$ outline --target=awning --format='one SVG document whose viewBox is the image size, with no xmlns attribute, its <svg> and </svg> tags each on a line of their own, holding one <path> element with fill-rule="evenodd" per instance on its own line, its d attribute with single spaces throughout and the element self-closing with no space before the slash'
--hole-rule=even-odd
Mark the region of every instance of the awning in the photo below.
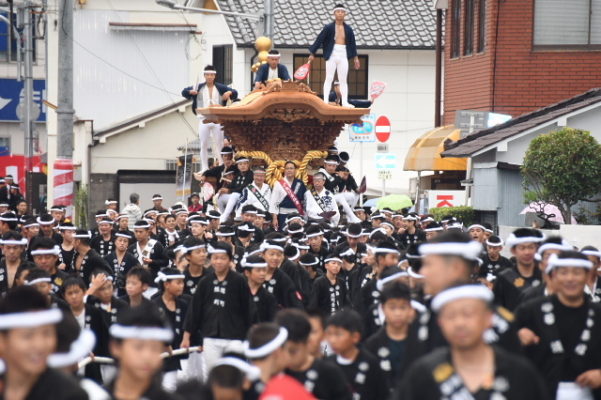
<svg viewBox="0 0 601 400">
<path fill-rule="evenodd" d="M 411 171 L 465 171 L 467 164 L 467 158 L 441 158 L 440 154 L 444 151 L 444 142 L 448 139 L 455 141 L 460 140 L 460 130 L 451 124 L 446 126 L 440 127 L 427 132 L 415 141 L 411 147 L 405 160 L 404 170 Z"/>
</svg>

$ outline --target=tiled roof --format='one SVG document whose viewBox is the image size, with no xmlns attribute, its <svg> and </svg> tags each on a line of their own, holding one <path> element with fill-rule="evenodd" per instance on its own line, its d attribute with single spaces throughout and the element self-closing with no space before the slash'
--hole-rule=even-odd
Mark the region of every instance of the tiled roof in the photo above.
<svg viewBox="0 0 601 400">
<path fill-rule="evenodd" d="M 520 116 L 512 119 L 502 124 L 476 132 L 450 145 L 448 149 L 441 154 L 442 157 L 468 157 L 492 145 L 548 122 L 580 109 L 596 103 L 601 102 L 601 88 L 596 88 L 574 97 Z"/>
<path fill-rule="evenodd" d="M 353 0 L 343 2 L 349 11 L 347 21 L 353 28 L 356 38 L 357 46 L 361 48 L 400 49 L 405 48 L 435 48 L 435 11 L 430 0 Z M 274 0 L 274 47 L 309 47 L 325 24 L 333 21 L 332 10 L 337 1 L 331 0 Z M 237 45 L 241 47 L 252 47 L 255 37 L 255 29 L 257 25 L 254 21 L 238 17 L 227 16 L 226 19 Z M 216 0 L 222 11 L 234 11 L 248 13 L 263 13 L 263 0 Z M 262 30 L 262 25 L 258 28 Z"/>
</svg>

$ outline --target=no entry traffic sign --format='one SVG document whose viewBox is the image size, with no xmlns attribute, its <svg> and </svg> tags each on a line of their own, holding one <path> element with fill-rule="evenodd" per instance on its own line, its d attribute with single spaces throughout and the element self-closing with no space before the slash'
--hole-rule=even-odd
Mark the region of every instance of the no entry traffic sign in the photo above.
<svg viewBox="0 0 601 400">
<path fill-rule="evenodd" d="M 384 143 L 389 139 L 391 132 L 391 126 L 388 117 L 384 116 L 380 116 L 376 121 L 375 130 L 376 136 L 379 141 Z"/>
</svg>

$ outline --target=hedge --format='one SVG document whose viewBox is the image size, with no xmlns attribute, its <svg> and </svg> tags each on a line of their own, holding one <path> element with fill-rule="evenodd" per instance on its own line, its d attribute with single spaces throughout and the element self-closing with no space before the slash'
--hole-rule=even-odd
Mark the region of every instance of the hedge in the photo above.
<svg viewBox="0 0 601 400">
<path fill-rule="evenodd" d="M 447 215 L 451 215 L 463 222 L 464 226 L 471 225 L 474 221 L 475 217 L 475 213 L 473 207 L 464 206 L 454 207 L 431 208 L 427 211 L 439 222 Z"/>
</svg>

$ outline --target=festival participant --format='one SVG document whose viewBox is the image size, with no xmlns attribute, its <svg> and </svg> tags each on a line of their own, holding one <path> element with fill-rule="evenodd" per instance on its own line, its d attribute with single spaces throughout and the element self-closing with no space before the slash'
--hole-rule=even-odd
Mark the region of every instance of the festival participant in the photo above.
<svg viewBox="0 0 601 400">
<path fill-rule="evenodd" d="M 157 306 L 164 318 L 168 323 L 173 333 L 173 338 L 169 345 L 171 350 L 179 348 L 183 333 L 184 318 L 186 314 L 189 300 L 187 296 L 183 296 L 184 288 L 184 276 L 181 272 L 174 268 L 163 268 L 157 275 L 155 282 L 159 285 L 160 295 L 156 297 L 152 300 Z M 178 373 L 182 368 L 181 362 L 182 357 L 178 356 L 169 358 L 164 362 L 163 369 L 163 379 L 162 383 L 164 388 L 171 392 L 175 390 L 178 378 Z"/>
<path fill-rule="evenodd" d="M 162 389 L 159 377 L 162 365 L 161 355 L 167 348 L 173 337 L 173 332 L 167 326 L 157 309 L 148 304 L 135 309 L 128 310 L 121 315 L 117 324 L 113 324 L 110 329 L 111 339 L 109 346 L 111 353 L 117 362 L 118 368 L 115 379 L 108 385 L 108 389 L 114 399 L 138 399 L 159 400 L 172 399 L 171 395 Z"/>
<path fill-rule="evenodd" d="M 362 337 L 363 321 L 358 313 L 348 308 L 337 312 L 328 318 L 326 324 L 326 337 L 334 353 L 328 360 L 335 363 L 342 370 L 351 389 L 354 398 L 365 400 L 378 400 L 387 398 L 389 394 L 388 383 L 376 357 L 358 345 Z"/>
<path fill-rule="evenodd" d="M 3 235 L 0 244 L 2 247 L 2 257 L 0 260 L 0 297 L 4 296 L 14 285 L 15 281 L 15 277 L 17 270 L 21 268 L 34 267 L 33 263 L 25 260 L 23 256 L 27 243 L 27 239 L 22 237 L 18 232 L 10 231 Z"/>
<path fill-rule="evenodd" d="M 313 285 L 311 298 L 309 305 L 309 309 L 319 309 L 323 314 L 328 316 L 336 312 L 346 306 L 348 302 L 346 286 L 339 276 L 342 264 L 342 260 L 334 254 L 324 260 L 326 273 L 316 280 Z"/>
<path fill-rule="evenodd" d="M 108 275 L 112 275 L 113 271 L 106 261 L 90 246 L 91 234 L 88 230 L 77 230 L 74 236 L 74 245 L 75 253 L 71 264 L 67 269 L 68 272 L 76 274 L 83 279 L 85 284 L 89 286 L 91 273 L 94 269 L 103 269 Z"/>
<path fill-rule="evenodd" d="M 402 247 L 405 248 L 413 244 L 421 243 L 426 241 L 426 236 L 424 232 L 417 226 L 419 219 L 419 215 L 412 213 L 403 216 L 403 232 L 398 235 L 398 239 Z"/>
<path fill-rule="evenodd" d="M 95 237 L 90 240 L 90 244 L 91 248 L 97 252 L 101 257 L 105 257 L 113 251 L 114 242 L 113 233 L 113 228 L 114 222 L 110 218 L 106 217 L 101 220 L 97 223 L 98 229 L 98 233 Z"/>
<path fill-rule="evenodd" d="M 472 239 L 481 243 L 484 244 L 486 240 L 486 228 L 481 224 L 476 224 L 478 223 L 470 225 L 467 229 L 468 233 Z"/>
<path fill-rule="evenodd" d="M 5 366 L 3 373 L 0 395 L 4 399 L 86 400 L 88 396 L 74 379 L 58 371 L 47 366 L 47 361 L 50 355 L 55 351 L 57 342 L 56 335 L 56 325 L 62 318 L 62 312 L 57 309 L 50 309 L 43 295 L 28 286 L 12 289 L 0 303 L 0 351 Z"/>
<path fill-rule="evenodd" d="M 308 253 L 314 255 L 318 260 L 318 268 L 323 272 L 325 272 L 325 260 L 330 252 L 329 246 L 328 242 L 324 238 L 325 232 L 317 225 L 309 225 L 305 231 L 305 236 L 306 242 L 309 246 Z"/>
<path fill-rule="evenodd" d="M 601 302 L 601 252 L 596 248 L 592 246 L 585 246 L 581 249 L 581 253 L 587 256 L 588 259 L 593 263 L 593 267 L 591 273 L 589 281 L 585 290 L 591 297 L 593 302 Z"/>
<path fill-rule="evenodd" d="M 545 379 L 549 392 L 557 400 L 598 398 L 601 393 L 601 343 L 598 339 L 601 334 L 601 306 L 590 301 L 584 290 L 589 277 L 592 264 L 585 255 L 572 251 L 563 251 L 550 255 L 545 273 L 550 276 L 554 294 L 537 298 L 520 305 L 516 312 L 516 323 L 520 340 L 528 356 L 538 368 Z"/>
<path fill-rule="evenodd" d="M 269 203 L 271 196 L 271 187 L 265 182 L 266 172 L 264 167 L 257 167 L 253 169 L 253 182 L 243 189 L 240 199 L 240 205 L 238 210 L 242 210 L 245 206 L 252 205 L 256 210 L 260 210 L 266 212 L 269 210 Z M 260 228 L 262 231 L 262 226 Z"/>
<path fill-rule="evenodd" d="M 493 290 L 496 304 L 504 307 L 511 311 L 517 307 L 520 294 L 527 288 L 533 286 L 539 286 L 542 282 L 542 275 L 540 270 L 537 266 L 537 262 L 535 256 L 540 242 L 544 240 L 542 233 L 537 230 L 529 228 L 519 228 L 508 237 L 506 242 L 515 258 L 515 265 L 501 272 L 495 282 Z"/>
<path fill-rule="evenodd" d="M 272 322 L 277 310 L 277 302 L 275 297 L 263 287 L 267 273 L 267 264 L 261 256 L 255 255 L 251 255 L 242 260 L 242 270 L 247 280 L 250 290 L 251 296 L 257 310 L 257 322 Z"/>
<path fill-rule="evenodd" d="M 328 99 L 330 104 L 342 106 L 342 94 L 339 81 L 335 81 L 333 84 L 333 89 L 330 91 Z M 348 98 L 348 103 L 357 108 L 368 108 L 372 105 L 372 101 L 366 100 L 352 99 Z M 345 168 L 344 166 L 339 168 Z"/>
<path fill-rule="evenodd" d="M 217 70 L 211 65 L 207 65 L 203 71 L 205 82 L 197 84 L 195 87 L 187 87 L 183 89 L 182 96 L 192 101 L 192 110 L 194 114 L 198 116 L 199 122 L 200 153 L 201 163 L 201 171 L 205 171 L 209 168 L 208 159 L 208 149 L 212 137 L 214 142 L 213 149 L 219 149 L 222 145 L 224 140 L 223 127 L 216 123 L 208 122 L 204 116 L 196 113 L 198 109 L 214 106 L 224 106 L 228 100 L 236 100 L 238 96 L 237 91 L 223 84 L 216 82 Z"/>
<path fill-rule="evenodd" d="M 180 347 L 190 347 L 190 337 L 200 329 L 200 334 L 203 341 L 203 350 L 207 369 L 211 368 L 222 355 L 226 347 L 229 343 L 243 340 L 251 324 L 255 319 L 256 310 L 250 294 L 250 290 L 244 277 L 231 268 L 231 263 L 233 258 L 231 245 L 223 242 L 217 242 L 209 247 L 210 262 L 213 270 L 200 280 L 187 312 L 183 337 Z"/>
<path fill-rule="evenodd" d="M 336 73 L 339 81 L 342 101 L 342 106 L 347 107 L 353 107 L 348 101 L 348 86 L 347 82 L 348 68 L 348 60 L 353 58 L 355 70 L 360 68 L 360 62 L 357 53 L 354 33 L 352 28 L 344 22 L 347 11 L 345 7 L 341 4 L 337 4 L 333 10 L 335 22 L 325 25 L 313 44 L 309 49 L 310 54 L 309 58 L 309 62 L 313 61 L 317 51 L 323 46 L 323 57 L 326 62 L 326 75 L 323 88 L 323 96 L 324 102 L 328 103 L 330 90 Z"/>
<path fill-rule="evenodd" d="M 282 81 L 287 81 L 291 80 L 287 67 L 280 63 L 281 56 L 278 50 L 270 50 L 267 59 L 267 63 L 262 65 L 257 71 L 255 76 L 254 87 L 256 89 L 261 89 L 265 87 L 268 82 L 278 79 Z"/>
<path fill-rule="evenodd" d="M 113 282 L 118 296 L 123 296 L 125 293 L 125 277 L 130 269 L 139 264 L 137 258 L 131 253 L 127 251 L 131 241 L 129 234 L 118 232 L 114 234 L 114 251 L 104 257 L 105 262 L 110 266 L 113 272 Z"/>
<path fill-rule="evenodd" d="M 504 244 L 503 240 L 497 236 L 493 235 L 486 239 L 484 243 L 486 248 L 486 252 L 482 260 L 482 265 L 480 265 L 478 276 L 480 277 L 482 282 L 490 282 L 490 286 L 492 289 L 492 283 L 503 270 L 512 266 L 510 260 L 500 254 L 503 248 Z"/>
<path fill-rule="evenodd" d="M 107 275 L 105 271 L 101 269 L 92 271 L 92 275 L 90 287 L 86 291 L 87 298 L 86 303 L 91 304 L 100 310 L 106 325 L 109 326 L 116 322 L 118 314 L 129 307 L 128 303 L 114 295 L 115 290 L 112 277 Z"/>
<path fill-rule="evenodd" d="M 437 295 L 432 302 L 432 309 L 438 313 L 438 322 L 449 346 L 436 349 L 415 362 L 406 373 L 401 387 L 394 399 L 412 400 L 465 399 L 482 399 L 543 400 L 548 399 L 543 381 L 532 365 L 522 358 L 490 345 L 485 340 L 485 334 L 492 324 L 494 316 L 492 309 L 493 293 L 483 285 L 462 285 L 448 288 Z"/>
<path fill-rule="evenodd" d="M 467 234 L 455 230 L 451 230 L 440 235 L 428 243 L 424 243 L 419 246 L 419 252 L 422 257 L 419 274 L 423 275 L 423 289 L 426 296 L 433 297 L 447 288 L 459 283 L 467 284 L 472 282 L 472 272 L 475 267 L 482 248 L 481 244 L 472 240 Z M 427 309 L 418 316 L 411 326 L 407 340 L 407 365 L 438 347 L 448 345 L 432 312 L 429 300 L 425 304 Z M 497 344 L 504 349 L 516 352 L 520 349 L 515 330 L 511 324 L 514 317 L 508 310 L 497 306 L 494 310 L 495 315 L 492 328 L 487 333 L 487 341 L 492 344 Z"/>
<path fill-rule="evenodd" d="M 340 369 L 332 363 L 323 360 L 312 355 L 309 350 L 309 339 L 312 329 L 308 315 L 300 310 L 288 309 L 279 311 L 275 321 L 289 332 L 284 348 L 288 353 L 289 361 L 285 373 L 297 380 L 318 399 L 329 400 L 350 400 L 352 397 L 344 375 Z"/>
<path fill-rule="evenodd" d="M 30 253 L 36 266 L 48 272 L 51 278 L 52 284 L 52 290 L 54 293 L 58 293 L 64 281 L 68 277 L 67 273 L 57 268 L 60 249 L 52 240 L 46 237 L 41 238 L 37 238 L 31 247 L 31 251 Z"/>
<path fill-rule="evenodd" d="M 261 245 L 262 255 L 267 264 L 267 273 L 265 279 L 264 286 L 268 293 L 272 294 L 276 299 L 279 308 L 303 308 L 302 297 L 292 278 L 280 268 L 285 260 L 284 253 L 284 249 L 281 244 L 274 241 L 266 241 Z"/>
<path fill-rule="evenodd" d="M 250 160 L 246 157 L 238 157 L 235 161 L 237 166 L 237 170 L 234 174 L 232 181 L 227 188 L 222 188 L 219 190 L 218 205 L 222 213 L 220 220 L 221 223 L 228 221 L 230 214 L 234 211 L 238 204 L 243 190 L 244 189 L 253 182 L 253 172 L 249 170 L 250 166 Z"/>
<path fill-rule="evenodd" d="M 384 320 L 383 326 L 365 341 L 365 348 L 379 358 L 381 368 L 388 379 L 389 387 L 393 387 L 401 378 L 402 367 L 405 362 L 405 356 L 409 327 L 415 316 L 416 312 L 412 305 L 410 288 L 397 280 L 393 280 L 383 285 L 379 299 Z"/>
<path fill-rule="evenodd" d="M 162 268 L 167 266 L 169 261 L 165 254 L 163 245 L 156 240 L 150 237 L 150 232 L 151 226 L 149 222 L 144 220 L 139 220 L 134 226 L 134 233 L 137 242 L 131 245 L 127 250 L 137 258 L 139 264 L 148 269 L 152 276 L 153 280 L 156 276 L 157 272 Z"/>
<path fill-rule="evenodd" d="M 337 227 L 340 220 L 340 215 L 334 193 L 324 187 L 326 179 L 325 174 L 318 172 L 313 175 L 313 187 L 309 190 L 305 192 L 305 197 L 306 213 L 309 218 L 317 220 L 323 219 L 332 227 Z"/>
<path fill-rule="evenodd" d="M 287 215 L 298 212 L 301 216 L 305 214 L 304 205 L 307 189 L 303 182 L 300 179 L 296 178 L 297 166 L 294 161 L 286 161 L 284 168 L 284 177 L 274 183 L 271 196 L 269 203 L 270 204 L 269 211 L 272 215 L 272 224 L 275 230 L 283 230 Z"/>
</svg>

